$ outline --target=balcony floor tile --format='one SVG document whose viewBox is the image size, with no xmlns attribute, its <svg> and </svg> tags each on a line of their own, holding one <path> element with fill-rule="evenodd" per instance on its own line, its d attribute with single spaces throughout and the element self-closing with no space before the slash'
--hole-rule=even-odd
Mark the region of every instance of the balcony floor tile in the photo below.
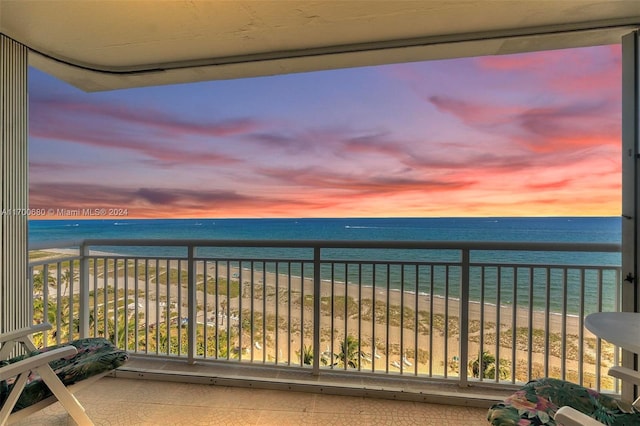
<svg viewBox="0 0 640 426">
<path fill-rule="evenodd" d="M 275 425 L 279 426 L 292 425 L 436 425 L 441 426 L 486 425 L 486 408 L 481 408 L 431 404 L 418 402 L 385 400 L 352 396 L 344 396 L 273 390 L 241 388 L 170 382 L 104 377 L 91 388 L 80 391 L 76 395 L 96 425 Z M 60 405 L 56 403 L 18 423 L 18 425 L 37 425 L 58 426 L 75 424 Z"/>
</svg>

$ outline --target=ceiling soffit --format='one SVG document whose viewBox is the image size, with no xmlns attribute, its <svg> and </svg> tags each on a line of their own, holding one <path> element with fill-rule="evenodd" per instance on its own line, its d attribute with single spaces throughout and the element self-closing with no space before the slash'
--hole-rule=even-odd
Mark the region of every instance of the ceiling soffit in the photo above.
<svg viewBox="0 0 640 426">
<path fill-rule="evenodd" d="M 622 35 L 637 27 L 640 22 L 640 2 L 611 0 L 605 1 L 582 0 L 566 1 L 497 1 L 445 0 L 380 2 L 360 1 L 165 1 L 160 8 L 157 2 L 143 1 L 104 2 L 0 0 L 0 31 L 30 47 L 30 64 L 88 91 L 220 79 L 225 79 L 424 60 L 513 53 L 617 43 Z"/>
</svg>

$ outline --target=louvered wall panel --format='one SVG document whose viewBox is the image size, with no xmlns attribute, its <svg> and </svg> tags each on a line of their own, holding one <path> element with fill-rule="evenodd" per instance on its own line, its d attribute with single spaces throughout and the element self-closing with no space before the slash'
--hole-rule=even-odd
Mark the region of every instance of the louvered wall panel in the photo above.
<svg viewBox="0 0 640 426">
<path fill-rule="evenodd" d="M 1 242 L 0 247 L 0 333 L 29 325 L 32 321 L 32 305 L 27 275 L 27 217 L 25 213 L 28 206 L 28 157 L 27 148 L 28 136 L 27 51 L 26 47 L 0 34 L 0 176 L 1 180 L 0 197 L 1 204 L 0 227 Z"/>
</svg>

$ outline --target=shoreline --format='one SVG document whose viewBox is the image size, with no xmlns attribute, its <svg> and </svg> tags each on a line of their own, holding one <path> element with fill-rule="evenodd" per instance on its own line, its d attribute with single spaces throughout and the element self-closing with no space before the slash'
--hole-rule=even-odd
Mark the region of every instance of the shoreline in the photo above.
<svg viewBox="0 0 640 426">
<path fill-rule="evenodd" d="M 131 256 L 108 252 L 91 250 L 91 256 L 99 256 L 97 260 L 101 260 L 104 257 L 109 259 L 114 258 L 121 260 L 135 260 L 138 256 Z M 50 252 L 63 255 L 78 255 L 78 249 L 48 249 L 37 251 Z M 549 315 L 565 316 L 569 318 L 580 318 L 579 314 L 575 313 L 571 310 L 567 308 L 567 313 L 549 310 Z M 398 288 L 387 288 L 370 284 L 361 284 L 362 290 L 374 288 L 378 290 L 387 290 L 393 292 L 401 292 L 402 290 Z M 187 262 L 187 259 L 177 259 L 170 257 L 165 258 L 160 258 L 161 263 L 170 262 L 171 268 L 177 268 L 176 262 Z M 530 311 L 536 314 L 544 314 L 548 311 L 537 306 L 532 305 L 533 309 Z M 254 270 L 254 276 L 259 280 L 254 280 L 254 284 L 259 284 L 261 274 L 262 276 L 262 270 Z M 513 309 L 514 303 L 503 304 L 499 304 L 501 309 Z M 470 294 L 469 301 L 470 304 L 482 304 L 482 302 L 476 298 L 472 298 Z M 430 297 L 430 293 L 419 290 L 418 295 L 422 297 Z M 497 303 L 484 301 L 484 306 L 490 306 L 497 307 Z M 321 284 L 331 284 L 331 279 L 321 278 Z M 202 274 L 201 261 L 197 261 L 198 265 L 197 274 Z M 295 280 L 299 281 L 302 277 L 298 275 L 291 275 L 291 281 Z M 459 297 L 448 296 L 449 301 L 460 301 Z M 528 311 L 530 310 L 520 303 L 516 308 Z M 335 285 L 344 285 L 345 281 L 334 280 Z M 415 294 L 415 290 L 404 290 L 404 294 Z M 250 269 L 243 267 L 242 269 L 246 274 L 250 276 Z M 347 285 L 359 287 L 359 284 L 347 281 Z M 447 298 L 444 295 L 434 294 L 434 298 Z M 240 268 L 236 266 L 231 268 L 235 273 L 239 272 Z M 267 275 L 275 275 L 274 271 L 263 271 Z M 232 280 L 236 279 L 239 281 L 240 277 L 228 276 Z M 314 280 L 309 277 L 305 277 L 305 282 Z M 289 277 L 288 274 L 281 273 L 280 275 L 284 277 Z M 224 274 L 220 274 L 219 278 L 227 278 Z M 226 270 L 226 266 L 222 265 L 221 270 Z M 38 259 L 39 262 L 47 259 Z M 183 272 L 187 268 L 182 268 Z"/>
</svg>

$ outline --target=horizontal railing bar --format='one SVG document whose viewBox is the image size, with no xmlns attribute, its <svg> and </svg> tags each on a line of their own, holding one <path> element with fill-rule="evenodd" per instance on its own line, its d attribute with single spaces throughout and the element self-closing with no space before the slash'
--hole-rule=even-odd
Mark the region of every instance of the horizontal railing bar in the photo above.
<svg viewBox="0 0 640 426">
<path fill-rule="evenodd" d="M 443 265 L 460 266 L 462 262 L 454 261 L 411 261 L 389 260 L 365 260 L 322 258 L 321 261 L 324 264 L 345 264 L 360 265 L 377 265 L 381 264 L 388 265 L 427 266 Z M 227 257 L 212 257 L 202 256 L 200 257 L 195 257 L 194 260 L 201 261 L 213 261 L 246 262 L 275 263 L 313 263 L 313 259 L 293 258 L 255 258 L 249 257 L 245 258 Z M 144 257 L 142 258 L 152 258 L 148 256 Z"/>
<path fill-rule="evenodd" d="M 562 264 L 544 263 L 504 263 L 475 261 L 468 263 L 470 267 L 483 267 L 545 268 L 560 269 L 564 268 L 590 270 L 613 269 L 620 267 L 615 265 Z M 324 263 L 378 265 L 382 264 L 387 265 L 430 266 L 459 266 L 463 263 L 459 261 L 417 261 L 342 259 L 326 258 L 321 260 Z M 272 258 L 252 257 L 242 258 L 219 256 L 198 256 L 193 259 L 200 262 L 207 261 L 283 263 L 313 263 L 313 258 Z M 122 259 L 135 260 L 158 259 L 164 260 L 187 261 L 188 257 L 176 256 L 138 255 L 106 254 L 91 254 L 85 257 L 93 259 Z M 30 262 L 31 266 L 37 266 L 55 261 L 60 262 L 78 259 L 79 255 L 71 255 L 66 257 L 44 259 Z"/>
<path fill-rule="evenodd" d="M 610 270 L 619 269 L 620 265 L 597 265 L 563 264 L 541 263 L 494 263 L 474 262 L 469 264 L 470 267 L 485 267 L 508 268 L 512 268 L 525 269 L 529 268 L 540 269 L 563 269 L 588 270 Z M 434 262 L 439 265 L 446 264 L 443 262 Z"/>
<path fill-rule="evenodd" d="M 568 269 L 588 271 L 607 270 L 615 270 L 620 266 L 612 265 L 562 264 L 540 263 L 488 263 L 476 261 L 469 263 L 469 267 L 486 267 L 526 269 L 530 268 L 539 269 Z M 329 263 L 363 265 L 384 265 L 409 266 L 461 266 L 462 262 L 450 261 L 431 261 L 427 262 L 409 261 L 365 260 L 323 259 L 322 264 Z M 210 257 L 203 256 L 193 258 L 199 262 L 208 261 L 278 263 L 311 263 L 314 259 L 300 259 L 278 258 L 271 259 L 255 258 L 244 258 Z M 105 259 L 130 260 L 150 260 L 154 259 L 176 261 L 188 261 L 187 257 L 138 255 L 122 255 L 118 254 L 108 255 L 91 254 L 85 258 L 100 260 Z M 29 266 L 39 266 L 52 263 L 61 263 L 76 260 L 81 256 L 72 255 L 58 258 L 48 258 L 29 262 Z"/>
<path fill-rule="evenodd" d="M 616 269 L 620 266 L 612 265 L 562 264 L 540 263 L 488 263 L 476 261 L 468 263 L 470 267 L 523 268 L 538 268 L 590 270 Z M 373 260 L 334 259 L 322 259 L 323 263 L 332 263 L 374 265 L 387 264 L 392 265 L 423 266 L 434 266 L 438 265 L 447 266 L 459 266 L 463 263 L 456 261 L 428 261 L 423 262 L 417 261 Z M 308 263 L 313 262 L 313 258 L 271 258 L 267 259 L 261 258 L 238 258 L 201 256 L 199 257 L 194 257 L 194 261 L 200 261 L 259 262 L 272 263 Z M 94 259 L 111 259 L 144 260 L 155 259 L 181 261 L 187 261 L 187 257 L 166 256 L 107 254 L 90 254 L 85 258 Z M 29 262 L 29 266 L 40 266 L 46 264 L 71 261 L 79 259 L 80 255 L 69 255 L 64 257 L 46 258 Z"/>
<path fill-rule="evenodd" d="M 70 255 L 70 256 L 50 258 L 44 258 L 39 260 L 29 261 L 28 264 L 29 267 L 39 266 L 47 264 L 68 262 L 78 260 L 80 257 L 80 255 Z"/>
<path fill-rule="evenodd" d="M 90 254 L 84 258 L 99 260 L 103 259 L 114 260 L 152 260 L 173 261 L 186 261 L 189 259 L 186 257 L 166 256 L 148 255 L 133 255 L 111 254 Z"/>
<path fill-rule="evenodd" d="M 86 239 L 79 242 L 47 243 L 39 243 L 30 245 L 29 250 L 52 248 L 60 248 L 83 245 L 92 246 L 135 246 L 158 247 L 239 247 L 318 248 L 347 248 L 370 249 L 387 249 L 391 248 L 404 249 L 432 249 L 488 251 L 501 250 L 511 251 L 582 252 L 621 252 L 621 244 L 605 243 L 570 243 L 536 242 L 464 241 L 394 241 L 328 240 L 211 240 L 177 239 Z"/>
</svg>

